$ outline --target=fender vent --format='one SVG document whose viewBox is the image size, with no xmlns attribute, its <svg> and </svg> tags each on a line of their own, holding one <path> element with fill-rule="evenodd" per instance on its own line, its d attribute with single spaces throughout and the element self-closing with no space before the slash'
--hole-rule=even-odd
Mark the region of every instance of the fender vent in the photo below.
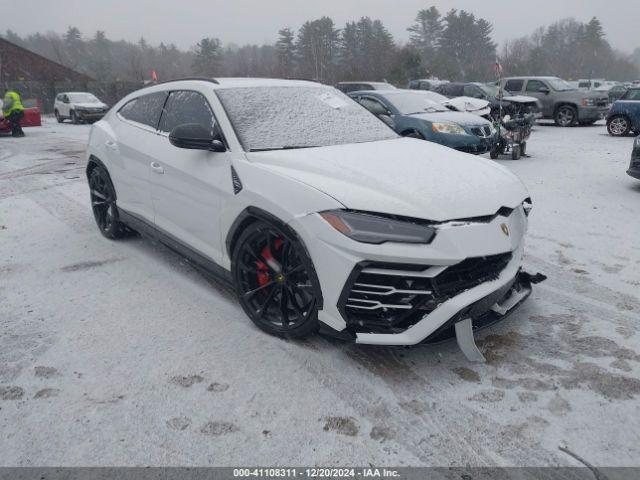
<svg viewBox="0 0 640 480">
<path fill-rule="evenodd" d="M 234 194 L 237 194 L 242 190 L 243 186 L 241 181 L 236 171 L 232 165 L 231 168 L 231 175 Z"/>
</svg>

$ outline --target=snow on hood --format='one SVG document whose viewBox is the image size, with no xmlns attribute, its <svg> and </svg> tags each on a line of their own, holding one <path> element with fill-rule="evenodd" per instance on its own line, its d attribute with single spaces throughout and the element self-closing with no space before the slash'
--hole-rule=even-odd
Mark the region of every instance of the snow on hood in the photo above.
<svg viewBox="0 0 640 480">
<path fill-rule="evenodd" d="M 495 214 L 502 207 L 516 208 L 529 194 L 519 179 L 507 169 L 489 160 L 463 153 L 427 141 L 407 138 L 315 148 L 246 153 L 248 160 L 272 171 L 304 183 L 329 195 L 350 209 L 399 215 L 436 221 L 443 221 Z"/>
<path fill-rule="evenodd" d="M 475 112 L 486 109 L 490 105 L 488 101 L 471 97 L 461 96 L 460 97 L 456 97 L 443 102 L 441 104 L 451 106 L 461 112 Z"/>
<path fill-rule="evenodd" d="M 507 96 L 503 97 L 504 100 L 516 103 L 537 103 L 538 99 L 534 97 L 529 96 L 517 95 L 511 95 Z"/>
<path fill-rule="evenodd" d="M 417 114 L 409 116 L 433 122 L 451 122 L 463 126 L 472 126 L 487 125 L 491 123 L 476 114 L 457 111 L 447 111 L 443 112 L 438 112 L 430 113 L 428 112 Z"/>
<path fill-rule="evenodd" d="M 108 106 L 107 105 L 101 102 L 73 102 L 73 105 L 77 108 L 105 108 Z"/>
</svg>

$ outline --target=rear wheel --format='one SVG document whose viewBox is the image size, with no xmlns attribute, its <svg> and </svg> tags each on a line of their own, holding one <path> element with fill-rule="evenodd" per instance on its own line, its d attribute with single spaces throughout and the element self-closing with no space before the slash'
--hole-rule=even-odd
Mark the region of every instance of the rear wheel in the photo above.
<svg viewBox="0 0 640 480">
<path fill-rule="evenodd" d="M 515 144 L 512 146 L 511 155 L 512 160 L 519 160 L 521 156 L 521 150 L 520 146 L 521 145 Z"/>
<path fill-rule="evenodd" d="M 60 116 L 59 111 L 56 109 L 54 112 L 55 117 L 58 123 L 63 123 L 64 119 Z"/>
<path fill-rule="evenodd" d="M 288 338 L 298 338 L 310 335 L 318 329 L 317 312 L 317 290 L 318 286 L 314 284 L 313 265 L 299 241 L 288 234 L 282 229 L 266 222 L 258 221 L 249 226 L 240 236 L 234 249 L 232 264 L 232 272 L 236 290 L 242 307 L 254 323 L 261 329 L 273 335 Z"/>
<path fill-rule="evenodd" d="M 563 105 L 558 107 L 554 116 L 555 124 L 562 127 L 568 127 L 572 126 L 576 123 L 578 116 L 576 108 L 570 105 Z"/>
<path fill-rule="evenodd" d="M 526 141 L 520 144 L 520 152 L 521 156 L 525 156 L 526 153 L 527 143 Z"/>
<path fill-rule="evenodd" d="M 100 166 L 96 166 L 91 172 L 89 178 L 90 195 L 92 208 L 97 225 L 101 233 L 106 237 L 112 239 L 117 239 L 127 236 L 128 230 L 119 220 L 115 191 L 107 170 Z"/>
<path fill-rule="evenodd" d="M 609 134 L 613 136 L 625 136 L 629 134 L 631 130 L 631 125 L 629 121 L 625 116 L 621 115 L 617 115 L 610 118 L 607 122 L 607 129 Z"/>
</svg>

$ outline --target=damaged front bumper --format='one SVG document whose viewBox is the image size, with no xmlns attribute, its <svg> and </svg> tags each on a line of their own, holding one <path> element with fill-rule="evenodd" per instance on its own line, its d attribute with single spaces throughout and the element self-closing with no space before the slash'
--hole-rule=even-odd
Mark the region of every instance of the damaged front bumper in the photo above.
<svg viewBox="0 0 640 480">
<path fill-rule="evenodd" d="M 475 343 L 475 333 L 481 329 L 489 326 L 503 319 L 518 308 L 528 297 L 532 292 L 532 285 L 544 281 L 547 277 L 539 273 L 534 275 L 520 270 L 513 282 L 469 306 L 457 314 L 452 320 L 457 344 L 469 361 L 485 362 L 484 356 Z M 439 332 L 440 336 L 446 332 L 446 328 Z"/>
</svg>

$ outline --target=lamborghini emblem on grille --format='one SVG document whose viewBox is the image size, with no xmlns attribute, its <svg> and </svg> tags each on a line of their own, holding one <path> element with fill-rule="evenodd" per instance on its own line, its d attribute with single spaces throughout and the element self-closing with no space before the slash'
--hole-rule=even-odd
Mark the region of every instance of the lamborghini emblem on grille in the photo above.
<svg viewBox="0 0 640 480">
<path fill-rule="evenodd" d="M 500 226 L 502 231 L 506 236 L 510 236 L 510 231 L 508 227 L 505 223 L 502 223 Z"/>
</svg>

